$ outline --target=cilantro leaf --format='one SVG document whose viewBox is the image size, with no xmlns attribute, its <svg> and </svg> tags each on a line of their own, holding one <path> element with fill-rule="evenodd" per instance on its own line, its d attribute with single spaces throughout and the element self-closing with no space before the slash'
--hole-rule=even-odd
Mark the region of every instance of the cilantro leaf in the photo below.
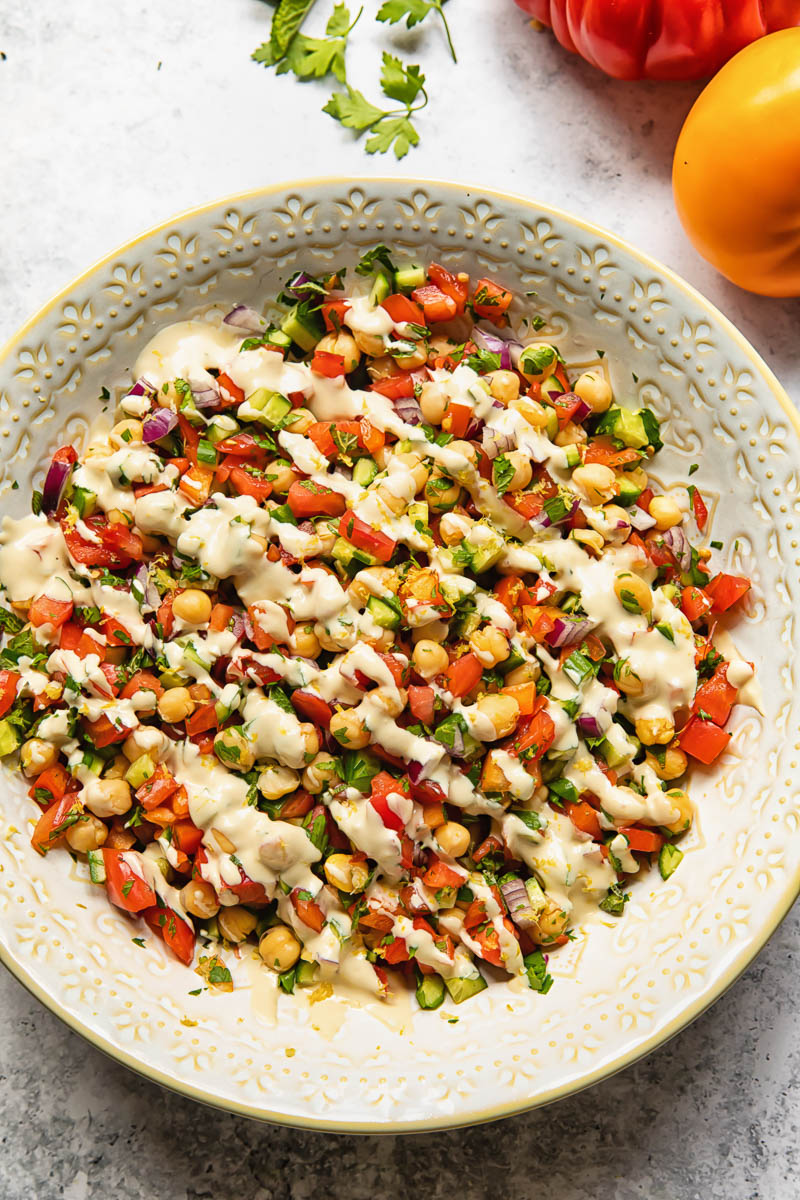
<svg viewBox="0 0 800 1200">
<path fill-rule="evenodd" d="M 347 93 L 338 92 L 332 95 L 322 110 L 346 127 L 362 131 L 373 125 L 383 117 L 383 111 L 370 103 L 361 92 L 348 86 Z"/>
<path fill-rule="evenodd" d="M 425 78 L 418 65 L 410 65 L 406 68 L 399 58 L 384 51 L 382 58 L 381 87 L 385 95 L 410 107 L 424 86 Z"/>
<path fill-rule="evenodd" d="M 514 465 L 504 453 L 495 458 L 493 466 L 493 481 L 498 494 L 501 496 L 507 491 L 512 480 L 517 470 Z"/>
<path fill-rule="evenodd" d="M 411 147 L 419 144 L 419 136 L 407 115 L 391 117 L 387 116 L 373 127 L 373 135 L 366 141 L 365 148 L 368 153 L 385 153 L 393 148 L 397 160 L 405 157 Z"/>
</svg>

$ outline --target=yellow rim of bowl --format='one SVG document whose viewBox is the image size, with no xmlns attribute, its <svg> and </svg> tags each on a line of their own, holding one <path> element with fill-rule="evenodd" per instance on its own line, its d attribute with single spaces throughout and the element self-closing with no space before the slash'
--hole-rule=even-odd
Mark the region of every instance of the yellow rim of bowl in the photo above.
<svg viewBox="0 0 800 1200">
<path fill-rule="evenodd" d="M 756 942 L 740 953 L 709 991 L 658 1032 L 577 1081 L 554 1087 L 530 1101 L 516 1101 L 462 1114 L 411 1121 L 351 1122 L 295 1116 L 217 1097 L 194 1085 L 171 1077 L 156 1067 L 148 1066 L 95 1031 L 67 1010 L 36 982 L 5 946 L 0 945 L 0 961 L 32 995 L 90 1044 L 138 1074 L 188 1098 L 241 1116 L 291 1127 L 349 1134 L 392 1134 L 436 1131 L 490 1122 L 540 1107 L 578 1092 L 609 1077 L 662 1046 L 715 1003 L 752 962 L 785 917 L 800 892 L 800 862 L 772 908 Z M 426 188 L 462 195 L 474 192 L 503 204 L 520 204 L 604 240 L 661 276 L 706 312 L 740 348 L 774 395 L 800 440 L 800 415 L 776 377 L 740 331 L 710 301 L 670 269 L 607 230 L 560 209 L 517 194 L 452 181 L 393 176 L 372 177 L 323 177 L 291 181 L 224 197 L 183 212 L 156 225 L 102 257 L 49 300 L 13 335 L 0 352 L 0 364 L 16 350 L 36 324 L 91 276 L 149 238 L 174 226 L 225 206 L 259 202 L 289 190 L 311 190 L 321 187 L 373 187 L 390 184 Z"/>
</svg>

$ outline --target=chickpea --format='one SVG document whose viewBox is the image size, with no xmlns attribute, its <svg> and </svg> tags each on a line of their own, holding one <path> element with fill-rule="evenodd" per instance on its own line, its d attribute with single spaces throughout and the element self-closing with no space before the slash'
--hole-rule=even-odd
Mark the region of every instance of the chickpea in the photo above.
<svg viewBox="0 0 800 1200">
<path fill-rule="evenodd" d="M 322 649 L 331 652 L 341 651 L 351 645 L 353 640 L 353 633 L 351 629 L 340 627 L 337 633 L 333 633 L 324 623 L 318 622 L 313 626 L 313 631 L 319 642 Z"/>
<path fill-rule="evenodd" d="M 644 685 L 640 677 L 634 672 L 627 659 L 623 659 L 618 663 L 614 674 L 615 680 L 620 688 L 626 695 L 635 696 L 641 695 L 644 690 Z"/>
<path fill-rule="evenodd" d="M 461 496 L 461 487 L 457 482 L 452 480 L 442 472 L 435 468 L 425 487 L 425 498 L 433 512 L 442 512 L 453 508 L 458 503 Z"/>
<path fill-rule="evenodd" d="M 292 484 L 300 479 L 299 474 L 293 470 L 289 463 L 284 460 L 277 460 L 270 464 L 268 472 L 274 493 L 282 495 L 288 493 Z"/>
<path fill-rule="evenodd" d="M 368 333 L 360 330 L 356 330 L 353 335 L 358 349 L 371 357 L 378 357 L 384 355 L 386 348 L 386 340 L 383 335 Z"/>
<path fill-rule="evenodd" d="M 201 919 L 209 919 L 215 916 L 220 911 L 220 906 L 215 889 L 210 883 L 196 877 L 186 884 L 181 890 L 180 895 L 181 903 L 188 913 Z"/>
<path fill-rule="evenodd" d="M 220 932 L 227 941 L 237 944 L 243 941 L 255 930 L 257 923 L 257 918 L 255 914 L 239 904 L 220 908 L 217 919 Z"/>
<path fill-rule="evenodd" d="M 312 760 L 303 772 L 301 779 L 302 787 L 312 795 L 316 795 L 323 791 L 327 783 L 338 781 L 339 775 L 334 757 L 330 753 L 320 752 Z"/>
<path fill-rule="evenodd" d="M 42 739 L 34 737 L 23 743 L 20 753 L 20 760 L 23 773 L 29 778 L 33 777 L 54 766 L 58 760 L 59 752 L 56 746 Z"/>
<path fill-rule="evenodd" d="M 148 754 L 154 761 L 160 760 L 172 744 L 171 740 L 159 729 L 151 727 L 142 727 L 132 732 L 122 744 L 122 750 L 125 757 L 129 762 L 133 762 L 144 754 Z"/>
<path fill-rule="evenodd" d="M 344 853 L 336 853 L 329 856 L 325 861 L 324 867 L 326 878 L 331 885 L 344 892 L 351 893 L 363 890 L 366 885 L 369 875 L 369 870 L 364 861 L 357 859 L 352 855 Z"/>
<path fill-rule="evenodd" d="M 505 490 L 509 492 L 523 490 L 532 480 L 532 468 L 530 458 L 521 451 L 511 451 L 506 454 L 500 456 L 494 460 L 493 469 L 493 483 L 498 487 L 509 463 L 513 468 L 513 474 L 505 483 Z"/>
<path fill-rule="evenodd" d="M 339 331 L 326 334 L 318 343 L 316 349 L 326 353 L 343 357 L 345 373 L 353 371 L 359 364 L 361 357 L 356 337 L 351 333 L 341 328 Z"/>
<path fill-rule="evenodd" d="M 520 711 L 519 705 L 513 697 L 500 694 L 485 696 L 478 700 L 477 708 L 480 713 L 488 718 L 494 728 L 494 739 L 510 735 L 515 729 L 519 719 Z M 486 740 L 494 740 L 490 738 Z"/>
<path fill-rule="evenodd" d="M 258 947 L 260 955 L 265 964 L 277 972 L 282 973 L 291 969 L 298 961 L 302 947 L 300 942 L 294 933 L 286 925 L 276 925 L 267 930 L 260 939 Z"/>
<path fill-rule="evenodd" d="M 296 790 L 299 785 L 299 777 L 296 771 L 277 763 L 269 763 L 258 777 L 258 789 L 267 800 L 275 800 Z"/>
<path fill-rule="evenodd" d="M 610 406 L 612 399 L 612 390 L 610 385 L 603 376 L 593 371 L 588 371 L 581 374 L 575 384 L 573 390 L 591 409 L 593 413 L 601 413 L 606 411 Z"/>
<path fill-rule="evenodd" d="M 670 496 L 656 496 L 649 503 L 649 513 L 655 520 L 657 530 L 664 531 L 680 524 L 683 518 L 683 513 L 674 498 Z"/>
<path fill-rule="evenodd" d="M 134 443 L 141 443 L 143 438 L 143 426 L 141 421 L 133 419 L 128 419 L 117 423 L 112 429 L 109 435 L 109 441 L 111 445 L 118 449 Z"/>
<path fill-rule="evenodd" d="M 679 817 L 664 827 L 674 834 L 678 834 L 690 829 L 693 819 L 694 807 L 686 791 L 677 788 L 669 790 L 666 795 L 672 805 L 678 811 Z"/>
<path fill-rule="evenodd" d="M 448 395 L 440 384 L 430 381 L 423 384 L 420 391 L 419 402 L 423 417 L 429 425 L 440 425 L 449 401 Z"/>
<path fill-rule="evenodd" d="M 460 544 L 473 526 L 474 522 L 471 518 L 463 514 L 450 512 L 443 515 L 440 521 L 439 530 L 440 536 L 447 546 L 451 546 Z"/>
<path fill-rule="evenodd" d="M 643 491 L 648 487 L 648 477 L 646 472 L 642 467 L 638 466 L 624 471 L 617 477 L 623 479 Z"/>
<path fill-rule="evenodd" d="M 390 489 L 382 484 L 379 484 L 374 490 L 384 508 L 388 510 L 393 516 L 400 516 L 405 513 L 407 506 L 407 502 L 401 497 L 392 492 Z"/>
<path fill-rule="evenodd" d="M 513 371 L 500 369 L 489 373 L 484 377 L 489 383 L 492 397 L 497 400 L 505 406 L 518 399 L 520 387 L 518 376 Z"/>
<path fill-rule="evenodd" d="M 510 407 L 521 414 L 529 424 L 538 429 L 544 429 L 548 423 L 548 411 L 542 404 L 535 400 L 525 397 L 511 403 Z"/>
<path fill-rule="evenodd" d="M 431 469 L 422 459 L 419 454 L 413 453 L 405 453 L 393 455 L 393 460 L 408 467 L 415 484 L 415 494 L 419 492 L 425 485 L 430 477 Z"/>
<path fill-rule="evenodd" d="M 470 832 L 464 825 L 454 821 L 447 821 L 436 829 L 436 838 L 442 850 L 453 858 L 457 858 L 466 853 L 470 843 Z"/>
<path fill-rule="evenodd" d="M 532 659 L 522 664 L 508 673 L 505 677 L 505 682 L 507 686 L 515 686 L 530 682 L 535 682 L 540 678 L 541 672 L 541 667 L 537 659 Z"/>
<path fill-rule="evenodd" d="M 367 371 L 370 377 L 374 381 L 380 381 L 394 376 L 400 373 L 394 358 L 385 354 L 371 360 L 367 365 Z"/>
<path fill-rule="evenodd" d="M 635 729 L 636 735 L 643 744 L 648 745 L 656 744 L 663 745 L 671 741 L 674 735 L 674 723 L 672 719 L 664 717 L 662 718 L 637 718 L 635 722 Z"/>
<path fill-rule="evenodd" d="M 678 778 L 686 772 L 688 765 L 687 755 L 676 745 L 669 745 L 664 751 L 662 756 L 657 756 L 647 752 L 646 757 L 646 762 L 660 779 L 669 781 Z"/>
<path fill-rule="evenodd" d="M 222 853 L 230 855 L 236 853 L 236 847 L 223 831 L 214 827 L 210 831 L 219 849 Z"/>
<path fill-rule="evenodd" d="M 179 686 L 167 689 L 158 701 L 157 706 L 158 712 L 162 719 L 171 724 L 179 722 L 192 714 L 195 710 L 195 703 L 186 687 Z"/>
<path fill-rule="evenodd" d="M 652 609 L 653 597 L 649 585 L 640 577 L 629 572 L 621 572 L 616 576 L 614 584 L 614 591 L 622 606 L 629 612 L 649 615 Z"/>
<path fill-rule="evenodd" d="M 122 755 L 116 755 L 104 769 L 103 774 L 103 778 L 108 779 L 120 779 L 124 778 L 129 768 L 129 761 L 123 753 Z"/>
<path fill-rule="evenodd" d="M 563 428 L 556 435 L 554 439 L 554 444 L 561 447 L 584 444 L 588 439 L 587 431 L 580 425 L 572 421 L 568 421 Z"/>
<path fill-rule="evenodd" d="M 418 341 L 413 351 L 409 354 L 396 354 L 394 357 L 398 366 L 405 370 L 413 370 L 423 366 L 427 363 L 428 355 L 427 347 L 424 341 Z"/>
<path fill-rule="evenodd" d="M 84 814 L 80 820 L 66 830 L 66 840 L 71 849 L 79 853 L 86 853 L 91 850 L 99 849 L 105 842 L 108 836 L 108 827 L 97 817 L 90 814 Z"/>
<path fill-rule="evenodd" d="M 295 654 L 305 658 L 316 659 L 321 652 L 321 644 L 314 631 L 313 625 L 296 626 L 289 643 Z"/>
<path fill-rule="evenodd" d="M 591 529 L 572 529 L 569 535 L 571 539 L 586 547 L 595 554 L 600 555 L 605 544 L 602 534 L 595 530 Z"/>
<path fill-rule="evenodd" d="M 377 651 L 384 652 L 389 651 L 396 639 L 396 635 L 395 631 L 388 629 L 381 629 L 379 633 L 373 634 L 368 637 L 364 637 L 364 641 Z"/>
<path fill-rule="evenodd" d="M 114 508 L 107 511 L 107 517 L 110 524 L 115 524 L 131 526 L 133 522 L 131 517 L 120 509 Z"/>
<path fill-rule="evenodd" d="M 245 737 L 240 728 L 230 727 L 219 732 L 214 739 L 214 751 L 219 760 L 224 764 L 234 770 L 245 772 L 253 767 L 255 760 L 255 753 L 252 745 Z"/>
<path fill-rule="evenodd" d="M 315 421 L 315 418 L 308 408 L 300 407 L 291 412 L 285 419 L 284 425 L 289 432 L 304 435 Z"/>
<path fill-rule="evenodd" d="M 631 530 L 630 517 L 624 508 L 615 504 L 606 504 L 603 509 L 603 515 L 606 522 L 606 528 L 603 535 L 607 542 L 625 542 L 629 537 Z"/>
<path fill-rule="evenodd" d="M 446 670 L 449 665 L 449 658 L 446 650 L 440 645 L 430 639 L 422 639 L 415 644 L 412 656 L 412 665 L 419 675 L 428 681 Z"/>
<path fill-rule="evenodd" d="M 395 571 L 386 567 L 374 566 L 358 572 L 352 580 L 348 589 L 348 595 L 352 602 L 361 607 L 365 606 L 371 595 L 382 596 L 384 589 L 394 594 L 398 591 L 399 581 Z"/>
<path fill-rule="evenodd" d="M 115 779 L 93 779 L 88 782 L 83 791 L 83 797 L 85 805 L 96 817 L 106 818 L 123 814 L 129 811 L 132 805 L 132 798 L 130 786 L 124 779 Z"/>
<path fill-rule="evenodd" d="M 469 639 L 470 648 L 474 653 L 483 667 L 489 669 L 506 660 L 509 656 L 509 646 L 507 637 L 503 632 L 494 626 L 488 626 L 473 633 Z"/>
<path fill-rule="evenodd" d="M 407 692 L 402 688 L 380 686 L 373 689 L 369 694 L 370 700 L 391 717 L 398 717 L 407 704 Z"/>
<path fill-rule="evenodd" d="M 447 450 L 452 453 L 456 453 L 464 457 L 473 467 L 477 467 L 478 461 L 478 452 L 475 446 L 468 441 L 459 439 L 448 443 Z"/>
<path fill-rule="evenodd" d="M 598 506 L 611 499 L 616 493 L 616 478 L 614 472 L 609 467 L 599 463 L 592 463 L 574 468 L 572 479 L 591 505 Z"/>
<path fill-rule="evenodd" d="M 330 731 L 334 738 L 347 749 L 362 749 L 370 743 L 370 735 L 358 713 L 352 708 L 341 710 L 335 713 L 331 720 Z"/>
<path fill-rule="evenodd" d="M 568 923 L 568 915 L 553 901 L 548 897 L 543 911 L 539 914 L 535 926 L 528 931 L 536 942 L 543 944 L 551 943 L 563 933 Z"/>
<path fill-rule="evenodd" d="M 318 753 L 320 749 L 319 737 L 315 726 L 311 723 L 301 723 L 299 727 L 304 743 L 304 756 L 306 762 L 310 762 Z"/>
<path fill-rule="evenodd" d="M 197 625 L 208 623 L 212 608 L 212 601 L 207 593 L 198 589 L 190 588 L 175 596 L 173 603 L 173 612 L 175 616 L 186 622 Z"/>
</svg>

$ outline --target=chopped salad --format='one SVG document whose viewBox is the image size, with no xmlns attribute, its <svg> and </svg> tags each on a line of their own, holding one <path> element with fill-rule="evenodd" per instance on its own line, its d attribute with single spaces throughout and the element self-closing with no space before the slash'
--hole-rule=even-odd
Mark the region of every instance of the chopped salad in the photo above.
<svg viewBox="0 0 800 1200">
<path fill-rule="evenodd" d="M 754 668 L 714 645 L 717 620 L 747 594 L 749 580 L 712 569 L 703 498 L 691 484 L 663 493 L 647 475 L 662 438 L 655 414 L 614 397 L 602 355 L 587 369 L 573 371 L 543 334 L 545 323 L 499 283 L 430 265 L 397 265 L 383 245 L 363 257 L 348 288 L 343 273 L 292 276 L 267 318 L 248 306 L 161 328 L 136 363 L 136 381 L 119 399 L 116 423 L 100 422 L 82 451 L 68 444 L 56 452 L 30 515 L 4 519 L 0 539 L 3 647 L 0 653 L 0 754 L 17 756 L 39 814 L 31 840 L 38 853 L 71 852 L 117 908 L 143 921 L 212 987 L 231 984 L 220 952 L 249 943 L 286 990 L 339 978 L 384 997 L 406 977 L 424 1009 L 476 995 L 497 974 L 549 990 L 548 958 L 591 913 L 620 917 L 634 876 L 655 862 L 666 881 L 679 866 L 694 811 L 683 781 L 691 760 L 713 764 L 729 744 L 728 718 Z"/>
</svg>

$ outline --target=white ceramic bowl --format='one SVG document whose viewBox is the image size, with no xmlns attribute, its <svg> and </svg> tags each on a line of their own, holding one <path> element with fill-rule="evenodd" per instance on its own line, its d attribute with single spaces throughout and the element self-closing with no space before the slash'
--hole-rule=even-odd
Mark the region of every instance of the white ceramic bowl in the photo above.
<svg viewBox="0 0 800 1200">
<path fill-rule="evenodd" d="M 743 654 L 757 663 L 767 716 L 740 710 L 730 751 L 716 769 L 695 771 L 690 787 L 700 810 L 679 871 L 665 884 L 656 875 L 637 884 L 623 920 L 603 918 L 550 961 L 556 984 L 546 997 L 496 984 L 465 1006 L 428 1013 L 334 998 L 310 1005 L 305 995 L 276 998 L 271 975 L 246 958 L 236 968 L 233 995 L 187 994 L 201 983 L 149 936 L 143 949 L 130 942 L 141 931 L 111 906 L 64 852 L 41 860 L 28 845 L 34 810 L 18 778 L 7 772 L 0 811 L 0 954 L 18 979 L 75 1030 L 125 1064 L 182 1093 L 240 1113 L 289 1124 L 353 1131 L 431 1129 L 492 1119 L 564 1096 L 619 1069 L 666 1040 L 722 994 L 772 933 L 798 893 L 800 842 L 794 784 L 800 745 L 794 635 L 798 604 L 798 416 L 768 369 L 733 326 L 681 280 L 605 231 L 525 199 L 443 183 L 369 179 L 314 181 L 277 187 L 199 208 L 145 234 L 102 261 L 57 296 L 12 339 L 0 358 L 0 433 L 2 510 L 19 515 L 57 445 L 83 436 L 103 386 L 122 385 L 138 352 L 157 327 L 215 304 L 264 304 L 293 269 L 352 265 L 364 248 L 382 240 L 409 255 L 496 276 L 520 296 L 527 291 L 571 365 L 594 361 L 602 348 L 619 399 L 652 407 L 664 422 L 666 448 L 658 460 L 661 483 L 684 485 L 690 463 L 700 463 L 693 480 L 713 506 L 713 536 L 724 541 L 723 564 L 755 583 L 734 635 Z"/>
</svg>

